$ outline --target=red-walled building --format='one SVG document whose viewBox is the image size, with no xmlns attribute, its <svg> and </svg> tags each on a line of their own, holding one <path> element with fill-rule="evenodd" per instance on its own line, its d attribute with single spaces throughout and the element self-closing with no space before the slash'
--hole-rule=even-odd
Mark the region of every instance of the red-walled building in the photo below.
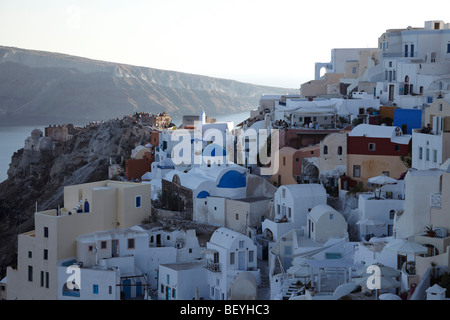
<svg viewBox="0 0 450 320">
<path fill-rule="evenodd" d="M 147 172 L 151 172 L 151 165 L 155 160 L 155 148 L 159 146 L 159 131 L 152 131 L 150 134 L 150 142 L 144 147 L 146 148 L 141 148 L 141 151 L 135 152 L 134 158 L 125 160 L 125 177 L 129 180 L 140 180 L 143 175 Z"/>
<path fill-rule="evenodd" d="M 125 175 L 128 180 L 140 180 L 143 175 L 147 172 L 151 171 L 151 164 L 153 163 L 154 159 L 154 155 L 150 154 L 152 153 L 147 151 L 141 159 L 127 159 L 125 162 Z"/>
<path fill-rule="evenodd" d="M 400 127 L 388 126 L 380 126 L 376 125 L 360 124 L 349 133 L 347 139 L 347 175 L 354 180 L 366 183 L 369 178 L 384 174 L 393 178 L 398 179 L 408 168 L 402 159 L 402 156 L 407 156 L 411 153 L 412 147 L 412 142 L 411 135 L 404 135 Z"/>
</svg>

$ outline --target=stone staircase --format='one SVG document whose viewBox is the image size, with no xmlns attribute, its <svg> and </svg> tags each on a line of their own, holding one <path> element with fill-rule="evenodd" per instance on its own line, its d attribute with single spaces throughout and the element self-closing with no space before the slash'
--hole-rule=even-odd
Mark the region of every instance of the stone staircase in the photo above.
<svg viewBox="0 0 450 320">
<path fill-rule="evenodd" d="M 300 290 L 303 286 L 299 286 L 297 283 L 297 280 L 293 280 L 286 280 L 282 287 L 281 291 L 282 295 L 282 300 L 289 300 L 289 298 Z"/>
</svg>

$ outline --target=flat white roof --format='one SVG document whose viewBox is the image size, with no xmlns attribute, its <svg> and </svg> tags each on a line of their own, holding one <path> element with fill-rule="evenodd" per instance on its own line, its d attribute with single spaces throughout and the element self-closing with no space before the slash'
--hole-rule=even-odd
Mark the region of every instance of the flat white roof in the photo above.
<svg viewBox="0 0 450 320">
<path fill-rule="evenodd" d="M 396 126 L 373 125 L 367 124 L 360 124 L 353 129 L 349 134 L 349 136 L 358 137 L 381 138 L 389 138 L 393 143 L 404 144 L 408 144 L 412 136 L 410 135 L 403 135 L 401 129 Z M 398 131 L 401 134 L 397 135 Z"/>
<path fill-rule="evenodd" d="M 161 264 L 161 266 L 168 267 L 166 268 L 172 269 L 177 271 L 188 270 L 199 268 L 203 268 L 204 261 L 193 261 L 191 262 L 172 263 L 166 264 Z"/>
</svg>

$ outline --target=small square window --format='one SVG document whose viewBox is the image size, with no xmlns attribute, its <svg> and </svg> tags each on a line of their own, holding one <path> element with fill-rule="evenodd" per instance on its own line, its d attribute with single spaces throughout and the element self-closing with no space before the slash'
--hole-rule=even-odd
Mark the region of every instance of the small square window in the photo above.
<svg viewBox="0 0 450 320">
<path fill-rule="evenodd" d="M 100 246 L 101 249 L 107 249 L 107 241 L 101 241 Z"/>
</svg>

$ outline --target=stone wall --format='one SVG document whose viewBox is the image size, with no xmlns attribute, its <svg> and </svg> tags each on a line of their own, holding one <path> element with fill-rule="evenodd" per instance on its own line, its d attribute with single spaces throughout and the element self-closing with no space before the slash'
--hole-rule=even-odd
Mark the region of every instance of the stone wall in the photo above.
<svg viewBox="0 0 450 320">
<path fill-rule="evenodd" d="M 181 186 L 175 183 L 162 179 L 162 196 L 161 200 L 163 207 L 173 211 L 178 211 L 183 212 L 186 216 L 186 218 L 192 220 L 193 214 L 193 195 L 192 190 Z"/>
</svg>

